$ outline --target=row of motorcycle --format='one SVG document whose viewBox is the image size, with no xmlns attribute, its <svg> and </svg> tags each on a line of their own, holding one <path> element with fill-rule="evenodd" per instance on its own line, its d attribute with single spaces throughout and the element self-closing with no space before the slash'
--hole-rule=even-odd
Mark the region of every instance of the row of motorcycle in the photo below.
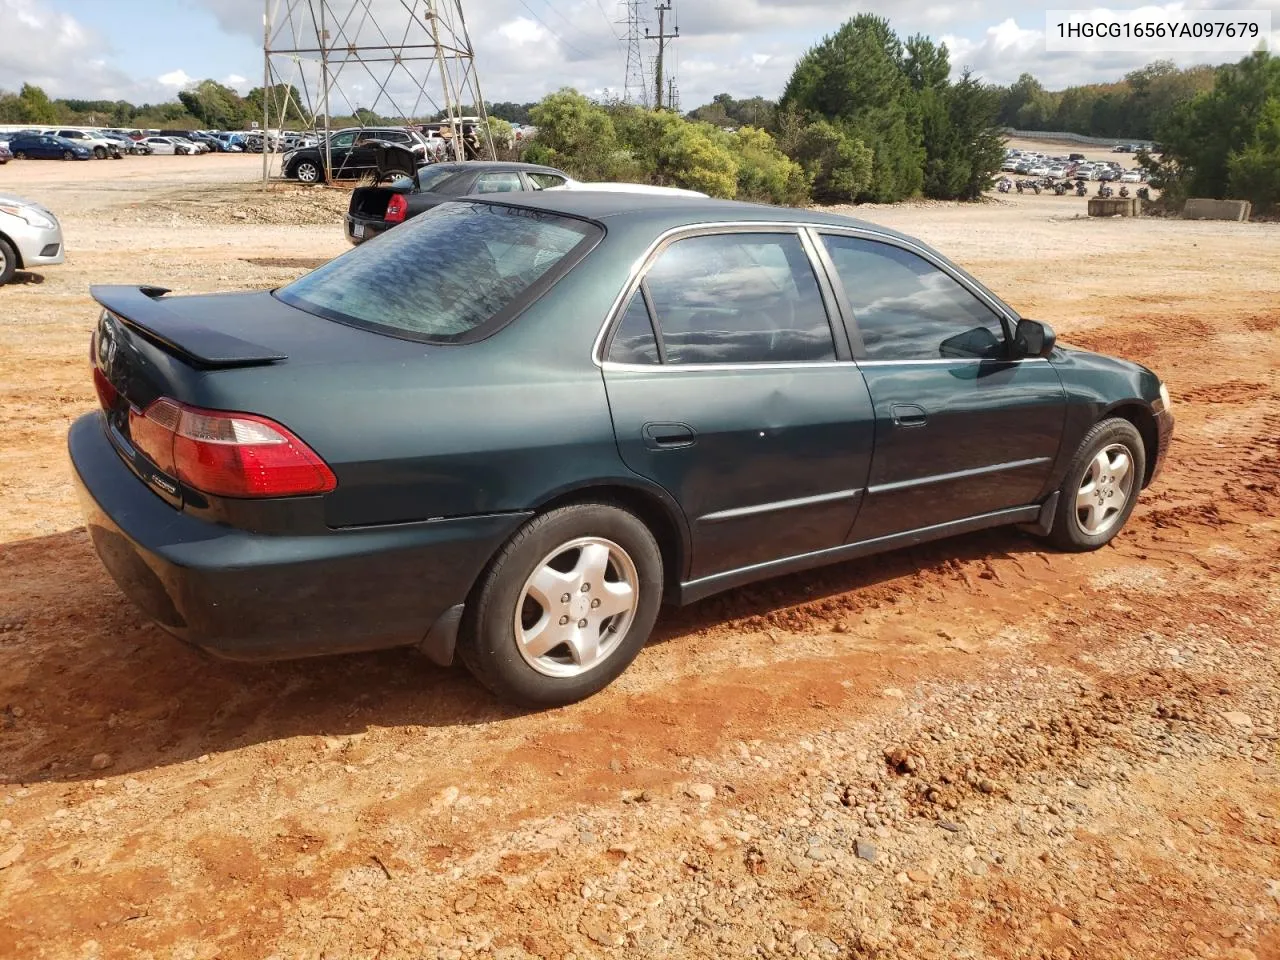
<svg viewBox="0 0 1280 960">
<path fill-rule="evenodd" d="M 1008 177 L 1002 177 L 996 184 L 998 193 L 1008 193 L 1014 190 L 1020 194 L 1028 190 L 1033 191 L 1037 195 L 1046 190 L 1060 196 L 1074 192 L 1076 196 L 1083 197 L 1088 196 L 1087 181 L 1081 177 L 1073 182 L 1069 180 L 1056 180 L 1050 177 L 1014 180 Z M 1099 182 L 1096 196 L 1103 198 L 1116 196 L 1116 191 L 1107 181 Z M 1143 200 L 1150 200 L 1150 192 L 1148 186 L 1138 187 L 1136 197 Z M 1123 184 L 1119 187 L 1118 196 L 1126 199 L 1130 194 L 1128 186 Z"/>
</svg>

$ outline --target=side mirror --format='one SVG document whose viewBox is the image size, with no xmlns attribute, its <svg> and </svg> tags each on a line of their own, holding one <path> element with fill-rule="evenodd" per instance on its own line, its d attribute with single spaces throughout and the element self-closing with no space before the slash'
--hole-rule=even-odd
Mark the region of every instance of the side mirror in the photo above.
<svg viewBox="0 0 1280 960">
<path fill-rule="evenodd" d="M 1015 333 L 1013 347 L 1014 358 L 1047 357 L 1051 355 L 1056 344 L 1056 335 L 1052 327 L 1047 324 L 1032 320 L 1023 319 L 1018 322 Z"/>
</svg>

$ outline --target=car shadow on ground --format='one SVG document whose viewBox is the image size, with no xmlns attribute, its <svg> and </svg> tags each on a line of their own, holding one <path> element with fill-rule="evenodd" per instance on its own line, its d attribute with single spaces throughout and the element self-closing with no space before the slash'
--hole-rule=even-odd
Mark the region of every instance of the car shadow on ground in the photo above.
<svg viewBox="0 0 1280 960">
<path fill-rule="evenodd" d="M 45 283 L 45 278 L 43 274 L 22 270 L 16 270 L 8 283 L 18 285 L 38 285 Z"/>
<path fill-rule="evenodd" d="M 145 619 L 108 579 L 83 529 L 0 546 L 0 567 L 11 573 L 0 586 L 0 783 L 76 780 L 108 775 L 94 770 L 94 757 L 108 755 L 110 776 L 159 767 L 249 745 L 301 736 L 345 736 L 377 727 L 450 727 L 516 719 L 527 712 L 499 703 L 461 668 L 441 669 L 412 651 L 398 650 L 277 663 L 247 664 L 217 660 L 176 640 Z M 1040 542 L 1016 530 L 994 530 L 751 585 L 661 615 L 652 643 L 666 643 L 729 620 L 767 619 L 798 605 L 818 605 L 814 623 L 830 622 L 838 613 L 821 612 L 822 601 L 866 590 L 964 562 L 1041 550 Z"/>
</svg>

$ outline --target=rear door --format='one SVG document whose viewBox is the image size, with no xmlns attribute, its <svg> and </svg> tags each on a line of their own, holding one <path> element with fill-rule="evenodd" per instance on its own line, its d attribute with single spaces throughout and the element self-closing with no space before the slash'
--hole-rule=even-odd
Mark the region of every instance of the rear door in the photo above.
<svg viewBox="0 0 1280 960">
<path fill-rule="evenodd" d="M 624 299 L 619 321 L 602 347 L 604 375 L 620 453 L 630 469 L 664 487 L 683 509 L 693 535 L 690 580 L 841 545 L 853 521 L 871 462 L 872 411 L 865 383 L 850 357 L 847 339 L 828 313 L 835 306 L 823 274 L 815 269 L 806 237 L 784 225 L 751 229 L 699 231 L 667 241 Z"/>
<path fill-rule="evenodd" d="M 866 497 L 851 539 L 866 540 L 1033 504 L 1043 496 L 1061 439 L 1066 413 L 1065 393 L 1055 368 L 1044 358 L 1010 359 L 1010 321 L 998 303 L 949 266 L 907 245 L 881 237 L 825 233 L 822 239 L 839 293 L 851 309 L 853 351 L 870 392 L 875 418 L 875 450 Z"/>
</svg>

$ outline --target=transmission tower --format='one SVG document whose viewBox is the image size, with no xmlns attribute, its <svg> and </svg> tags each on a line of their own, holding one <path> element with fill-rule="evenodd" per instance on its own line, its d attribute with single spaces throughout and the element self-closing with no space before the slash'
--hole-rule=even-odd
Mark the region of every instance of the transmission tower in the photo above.
<svg viewBox="0 0 1280 960">
<path fill-rule="evenodd" d="M 365 126 L 360 109 L 407 124 L 420 123 L 426 114 L 439 115 L 449 124 L 455 145 L 461 142 L 461 117 L 472 114 L 481 120 L 480 131 L 491 157 L 494 152 L 462 0 L 399 0 L 395 4 L 371 0 L 264 0 L 264 43 L 263 180 L 269 179 L 274 155 L 265 148 L 272 130 L 303 129 L 316 133 L 328 153 L 333 114 L 356 116 L 358 125 Z"/>
<path fill-rule="evenodd" d="M 635 105 L 643 105 L 646 109 L 651 105 L 650 86 L 642 52 L 643 29 L 645 25 L 641 6 L 646 0 L 622 0 L 626 15 L 624 22 L 627 28 L 627 43 L 626 68 L 623 97 L 624 102 Z"/>
<path fill-rule="evenodd" d="M 646 28 L 645 33 L 646 39 L 656 41 L 657 45 L 654 74 L 655 106 L 657 110 L 663 110 L 665 80 L 664 75 L 664 61 L 666 42 L 679 37 L 679 28 L 674 23 L 673 0 L 666 0 L 666 3 L 658 3 L 654 8 L 658 15 L 658 31 L 655 35 Z M 673 32 L 666 33 L 666 17 L 668 13 L 672 13 Z"/>
</svg>

